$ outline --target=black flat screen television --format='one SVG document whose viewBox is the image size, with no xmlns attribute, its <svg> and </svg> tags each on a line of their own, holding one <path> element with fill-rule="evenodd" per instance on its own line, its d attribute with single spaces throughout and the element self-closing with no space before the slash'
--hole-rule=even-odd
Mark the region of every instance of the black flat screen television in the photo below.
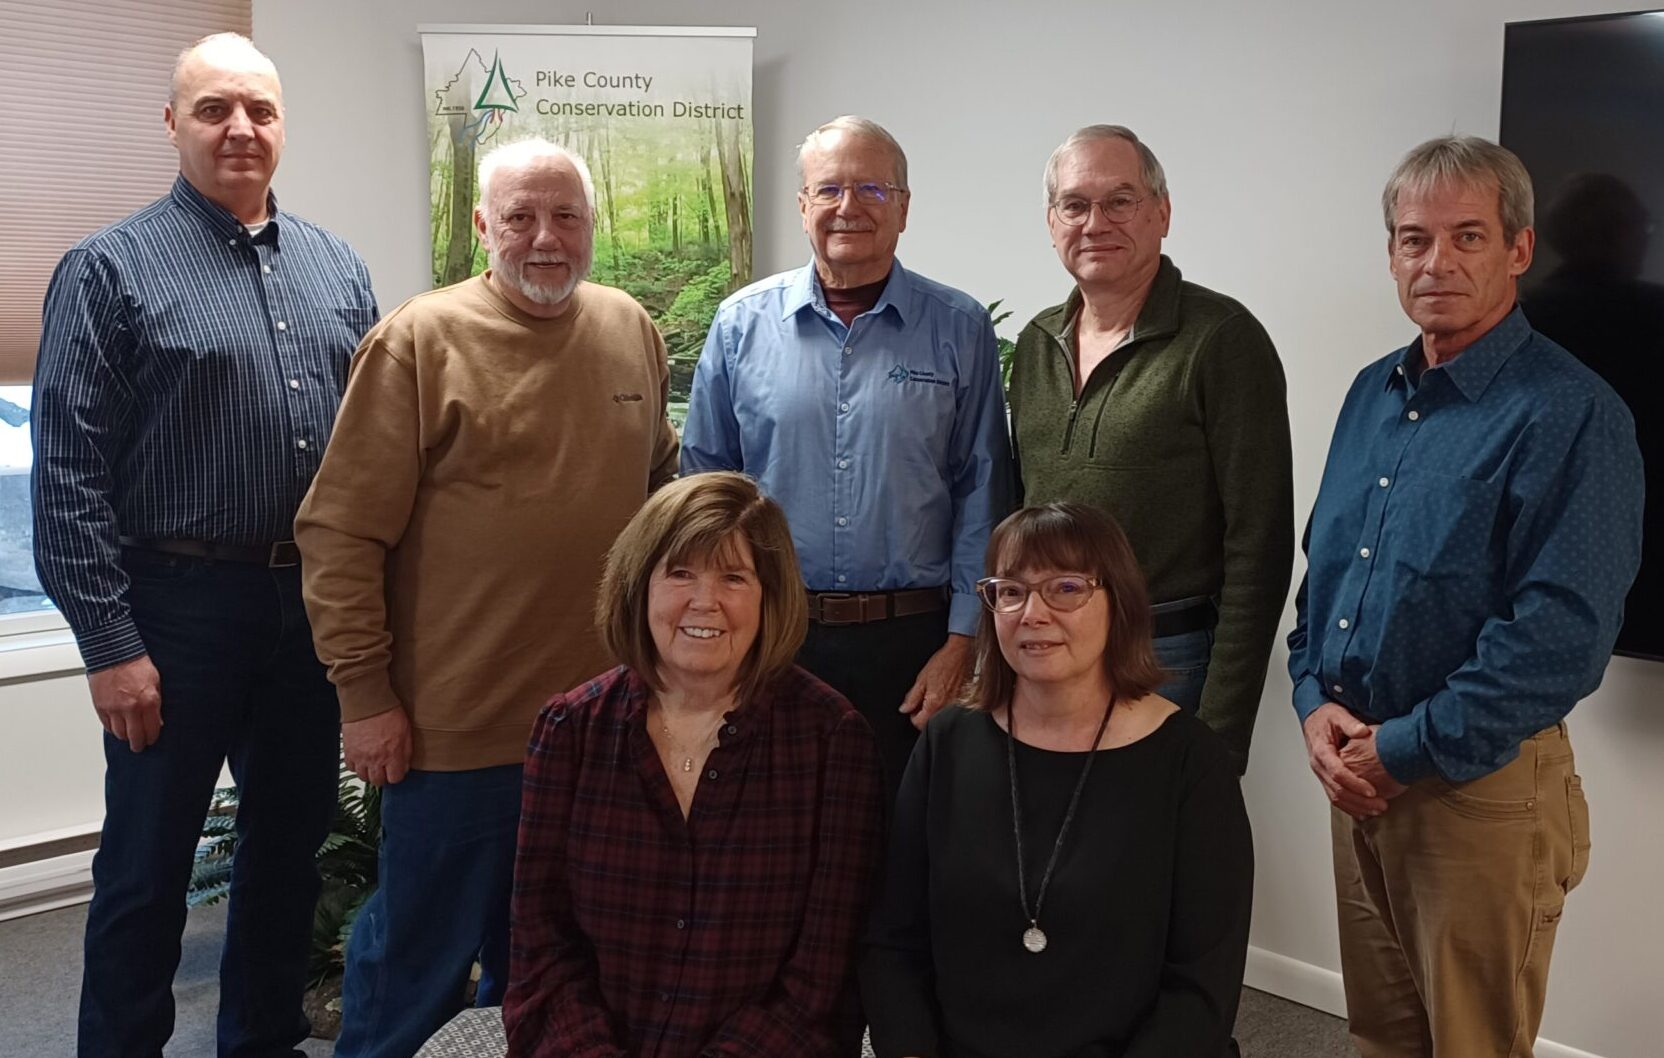
<svg viewBox="0 0 1664 1058">
<path fill-rule="evenodd" d="M 1521 284 L 1521 305 L 1531 323 L 1604 377 L 1632 409 L 1647 470 L 1642 566 L 1628 598 L 1616 653 L 1664 661 L 1664 349 L 1664 237 L 1658 218 L 1664 217 L 1664 11 L 1588 17 L 1512 23 L 1506 26 L 1500 141 L 1520 157 L 1532 176 L 1536 199 L 1537 246 L 1534 262 Z"/>
</svg>

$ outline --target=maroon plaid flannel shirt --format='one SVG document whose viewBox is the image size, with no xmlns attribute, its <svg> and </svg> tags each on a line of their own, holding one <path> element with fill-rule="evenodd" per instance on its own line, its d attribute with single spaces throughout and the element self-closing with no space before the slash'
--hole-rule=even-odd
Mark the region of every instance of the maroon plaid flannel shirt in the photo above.
<svg viewBox="0 0 1664 1058">
<path fill-rule="evenodd" d="M 512 966 L 504 1013 L 513 1058 L 704 1058 L 734 1056 L 809 1058 L 858 1054 L 860 1029 L 852 1023 L 852 963 L 874 886 L 882 829 L 880 765 L 870 727 L 840 695 L 797 667 L 745 706 L 727 715 L 685 821 L 644 723 L 649 687 L 631 671 L 621 667 L 548 703 L 537 720 L 528 754 L 513 896 Z"/>
</svg>

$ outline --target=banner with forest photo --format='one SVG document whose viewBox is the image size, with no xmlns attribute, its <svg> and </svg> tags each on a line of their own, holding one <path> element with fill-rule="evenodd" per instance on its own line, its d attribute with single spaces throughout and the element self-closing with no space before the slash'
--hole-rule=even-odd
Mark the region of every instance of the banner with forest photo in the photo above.
<svg viewBox="0 0 1664 1058">
<path fill-rule="evenodd" d="M 592 281 L 622 288 L 644 304 L 664 335 L 670 357 L 673 418 L 681 424 L 694 367 L 716 307 L 725 296 L 750 280 L 752 272 L 752 29 L 700 27 L 506 26 L 423 26 L 425 108 L 428 123 L 433 284 L 448 285 L 484 271 L 487 258 L 473 227 L 477 162 L 495 146 L 536 135 L 564 145 L 586 159 L 595 184 L 597 218 Z"/>
</svg>

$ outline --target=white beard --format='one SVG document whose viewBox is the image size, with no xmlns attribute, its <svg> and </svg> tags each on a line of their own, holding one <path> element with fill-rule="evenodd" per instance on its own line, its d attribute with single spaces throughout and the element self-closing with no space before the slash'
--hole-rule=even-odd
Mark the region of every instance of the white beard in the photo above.
<svg viewBox="0 0 1664 1058">
<path fill-rule="evenodd" d="M 573 262 L 569 258 L 552 255 L 530 254 L 522 263 L 512 264 L 504 259 L 495 247 L 488 248 L 488 263 L 494 274 L 501 276 L 507 283 L 535 305 L 558 305 L 564 303 L 587 276 L 593 259 L 587 256 L 583 261 Z M 569 271 L 567 281 L 557 284 L 536 281 L 525 275 L 524 263 L 558 263 L 568 263 Z"/>
</svg>

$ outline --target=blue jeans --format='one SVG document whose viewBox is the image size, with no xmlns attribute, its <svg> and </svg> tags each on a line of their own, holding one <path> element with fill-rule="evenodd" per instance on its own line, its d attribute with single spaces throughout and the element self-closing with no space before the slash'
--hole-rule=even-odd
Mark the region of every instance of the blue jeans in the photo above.
<svg viewBox="0 0 1664 1058">
<path fill-rule="evenodd" d="M 521 797 L 521 764 L 452 772 L 411 770 L 401 782 L 383 787 L 379 887 L 356 918 L 347 948 L 342 1027 L 334 1052 L 336 1058 L 410 1058 L 432 1034 L 463 1008 L 471 967 L 477 959 L 483 968 L 476 996 L 477 1006 L 500 1006 L 507 983 L 509 908 Z"/>
<path fill-rule="evenodd" d="M 1214 634 L 1211 630 L 1199 630 L 1158 638 L 1153 641 L 1157 660 L 1169 677 L 1157 692 L 1194 715 L 1198 710 L 1211 656 Z"/>
<path fill-rule="evenodd" d="M 218 1054 L 224 1058 L 262 1058 L 293 1054 L 310 1030 L 301 1009 L 314 906 L 320 886 L 314 859 L 333 818 L 336 803 L 339 717 L 336 695 L 316 657 L 301 599 L 299 572 L 129 550 L 123 556 L 133 617 L 160 678 L 162 727 L 157 742 L 139 754 L 106 733 L 105 822 L 93 865 L 94 893 L 87 920 L 78 1050 L 80 1058 L 158 1058 L 175 1025 L 172 985 L 186 913 L 185 894 L 212 791 L 227 759 L 239 790 L 238 833 L 220 975 Z"/>
</svg>

